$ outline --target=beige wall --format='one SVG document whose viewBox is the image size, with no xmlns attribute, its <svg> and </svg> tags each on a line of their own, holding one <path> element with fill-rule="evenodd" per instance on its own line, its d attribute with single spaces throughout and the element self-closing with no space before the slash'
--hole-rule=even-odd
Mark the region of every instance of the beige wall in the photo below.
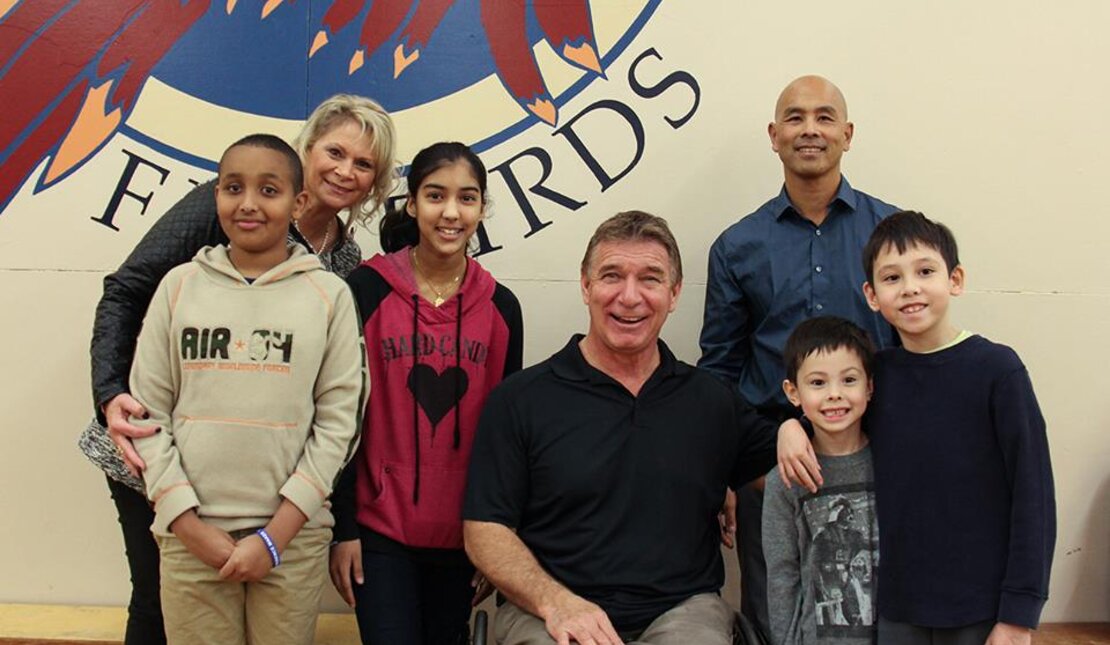
<svg viewBox="0 0 1110 645">
<path fill-rule="evenodd" d="M 854 186 L 904 207 L 919 209 L 953 227 L 961 244 L 970 289 L 953 307 L 958 324 L 1016 347 L 1030 369 L 1048 424 L 1056 478 L 1059 534 L 1046 621 L 1110 621 L 1110 454 L 1106 322 L 1110 317 L 1110 281 L 1104 268 L 1110 218 L 1101 187 L 1107 171 L 1110 42 L 1103 32 L 1110 19 L 1110 5 L 1100 0 L 1046 4 L 1029 0 L 966 2 L 745 2 L 702 0 L 663 3 L 627 51 L 560 113 L 565 120 L 595 100 L 614 99 L 630 105 L 644 122 L 646 144 L 642 161 L 629 175 L 603 193 L 563 139 L 541 124 L 482 154 L 489 165 L 497 165 L 532 145 L 549 151 L 556 165 L 548 184 L 589 204 L 574 213 L 535 199 L 550 227 L 524 240 L 527 226 L 500 176 L 490 179 L 496 206 L 488 229 L 504 250 L 483 257 L 484 264 L 519 296 L 526 315 L 526 363 L 540 361 L 586 324 L 575 272 L 586 239 L 598 221 L 619 210 L 638 207 L 667 217 L 675 228 L 687 263 L 685 292 L 663 335 L 682 358 L 696 361 L 708 246 L 721 230 L 780 190 L 781 171 L 764 133 L 778 90 L 799 73 L 820 73 L 838 82 L 847 97 L 857 134 L 843 166 Z M 147 149 L 118 134 L 93 161 L 57 188 L 32 197 L 27 186 L 0 217 L 0 331 L 3 359 L 0 363 L 0 518 L 0 602 L 122 604 L 129 586 L 119 533 L 103 479 L 73 445 L 89 414 L 88 339 L 101 278 L 119 262 L 153 219 L 185 189 L 186 166 L 166 159 L 177 173 L 158 193 L 145 220 L 132 209 L 121 234 L 87 222 L 100 211 L 118 173 L 119 149 Z M 630 92 L 626 72 L 634 57 L 651 46 L 665 59 L 645 61 L 637 75 L 647 84 L 684 69 L 701 84 L 701 106 L 688 124 L 676 131 L 661 120 L 687 112 L 691 93 L 679 86 L 649 101 Z M 607 114 L 581 120 L 579 131 L 603 163 L 619 169 L 632 157 L 627 128 Z M 410 151 L 430 142 L 415 128 L 400 133 Z M 521 161 L 521 179 L 538 178 L 538 168 Z M 364 250 L 377 249 L 376 238 L 364 236 Z"/>
</svg>

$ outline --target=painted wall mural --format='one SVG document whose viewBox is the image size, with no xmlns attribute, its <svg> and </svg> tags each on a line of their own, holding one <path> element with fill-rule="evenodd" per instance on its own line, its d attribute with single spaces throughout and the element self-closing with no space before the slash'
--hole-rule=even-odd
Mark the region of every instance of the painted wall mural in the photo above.
<svg viewBox="0 0 1110 645">
<path fill-rule="evenodd" d="M 0 0 L 0 103 L 6 112 L 0 124 L 0 218 L 18 193 L 30 189 L 32 195 L 66 189 L 68 179 L 92 161 L 114 137 L 122 136 L 188 166 L 211 173 L 221 151 L 232 138 L 220 124 L 242 124 L 237 134 L 300 122 L 320 100 L 340 91 L 372 96 L 395 116 L 403 146 L 408 132 L 436 131 L 468 143 L 481 152 L 540 122 L 564 137 L 604 189 L 629 171 L 643 153 L 643 127 L 633 109 L 616 101 L 596 103 L 572 116 L 560 109 L 592 82 L 606 78 L 606 70 L 651 18 L 661 0 L 605 4 L 588 0 L 255 0 Z M 550 154 L 529 148 L 493 170 L 502 175 L 532 234 L 547 225 L 529 201 L 531 194 L 573 211 L 586 203 L 542 185 L 551 170 Z M 633 163 L 623 169 L 603 168 L 574 130 L 574 123 L 589 111 L 608 110 L 626 121 L 636 146 Z M 143 200 L 143 192 L 128 187 L 138 170 L 152 171 L 162 185 L 171 169 L 126 149 L 117 164 L 116 188 L 93 221 L 115 229 L 114 215 L 123 200 Z M 693 88 L 695 103 L 687 114 L 667 121 L 675 129 L 695 112 L 698 89 L 694 78 L 670 76 L 654 85 L 636 81 L 630 72 L 628 80 L 639 95 L 649 99 L 679 81 Z M 513 175 L 512 161 L 530 156 L 541 164 L 544 177 L 528 189 Z M 482 253 L 498 249 L 482 231 Z M 638 58 L 663 60 L 653 49 Z"/>
</svg>

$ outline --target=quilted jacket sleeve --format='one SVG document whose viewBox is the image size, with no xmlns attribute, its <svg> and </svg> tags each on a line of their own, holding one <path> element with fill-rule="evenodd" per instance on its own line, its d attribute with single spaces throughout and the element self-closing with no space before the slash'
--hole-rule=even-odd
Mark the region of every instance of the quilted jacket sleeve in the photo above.
<svg viewBox="0 0 1110 645">
<path fill-rule="evenodd" d="M 160 281 L 171 268 L 189 261 L 201 247 L 228 242 L 217 220 L 213 179 L 193 189 L 158 220 L 137 245 L 118 270 L 105 278 L 103 294 L 96 309 L 91 345 L 91 358 L 93 397 L 97 418 L 104 424 L 101 406 L 119 394 L 129 391 L 128 382 L 136 342 L 147 308 Z"/>
</svg>

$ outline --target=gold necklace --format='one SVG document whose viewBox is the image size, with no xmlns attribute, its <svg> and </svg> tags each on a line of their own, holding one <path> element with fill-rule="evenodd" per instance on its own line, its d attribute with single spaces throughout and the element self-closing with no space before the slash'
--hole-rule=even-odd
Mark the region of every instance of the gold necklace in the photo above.
<svg viewBox="0 0 1110 645">
<path fill-rule="evenodd" d="M 445 293 L 450 290 L 458 283 L 465 271 L 465 264 L 463 273 L 458 274 L 450 281 L 444 287 L 442 291 L 433 284 L 421 268 L 417 259 L 415 248 L 410 251 L 410 256 L 415 270 L 429 288 L 432 290 L 436 297 L 433 302 L 433 305 L 438 308 L 446 300 Z"/>
</svg>

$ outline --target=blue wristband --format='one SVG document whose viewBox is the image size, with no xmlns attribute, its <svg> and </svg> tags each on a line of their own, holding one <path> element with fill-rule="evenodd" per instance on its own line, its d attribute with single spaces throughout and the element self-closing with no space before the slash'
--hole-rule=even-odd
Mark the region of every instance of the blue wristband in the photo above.
<svg viewBox="0 0 1110 645">
<path fill-rule="evenodd" d="M 260 528 L 256 532 L 260 537 L 269 551 L 274 568 L 280 565 L 281 559 L 277 549 L 272 539 L 264 528 Z"/>
</svg>

